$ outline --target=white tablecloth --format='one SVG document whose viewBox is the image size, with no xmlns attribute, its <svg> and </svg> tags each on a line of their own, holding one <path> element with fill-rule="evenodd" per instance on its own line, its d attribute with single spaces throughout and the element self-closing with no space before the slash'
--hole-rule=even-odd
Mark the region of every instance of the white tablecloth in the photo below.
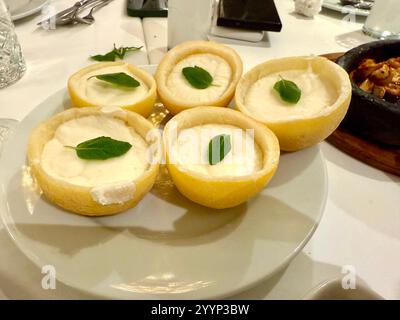
<svg viewBox="0 0 400 320">
<path fill-rule="evenodd" d="M 354 266 L 358 276 L 365 280 L 370 287 L 384 297 L 400 299 L 400 205 L 400 179 L 370 167 L 346 155 L 324 141 L 321 146 L 327 165 L 329 180 L 329 194 L 326 208 L 320 225 L 312 239 L 285 271 L 256 287 L 234 297 L 248 299 L 301 298 L 313 287 L 323 281 L 341 275 L 342 268 L 347 265 Z M 69 75 L 83 66 L 89 64 L 88 55 L 107 52 L 113 44 L 147 46 L 142 51 L 131 54 L 127 60 L 135 64 L 158 63 L 166 49 L 166 19 L 156 18 L 147 18 L 141 23 L 140 19 L 127 17 L 125 11 L 125 0 L 115 0 L 113 3 L 97 12 L 95 25 L 89 26 L 79 26 L 48 31 L 36 27 L 39 16 L 26 18 L 16 24 L 17 34 L 22 45 L 28 68 L 27 74 L 17 83 L 0 91 L 0 118 L 22 119 L 25 115 L 48 96 L 65 86 Z M 268 33 L 268 40 L 263 47 L 232 44 L 241 56 L 246 69 L 272 57 L 345 51 L 354 46 L 369 40 L 360 31 L 364 19 L 352 21 L 352 17 L 347 17 L 347 22 L 342 21 L 344 15 L 325 10 L 313 19 L 307 19 L 293 14 L 293 0 L 280 0 L 276 2 L 283 24 L 282 33 Z M 0 228 L 0 297 L 7 299 L 22 298 L 91 298 L 57 282 L 57 290 L 46 291 L 41 288 L 41 273 L 16 247 L 2 226 Z M 54 3 L 58 9 L 65 7 L 76 0 L 60 0 Z"/>
</svg>

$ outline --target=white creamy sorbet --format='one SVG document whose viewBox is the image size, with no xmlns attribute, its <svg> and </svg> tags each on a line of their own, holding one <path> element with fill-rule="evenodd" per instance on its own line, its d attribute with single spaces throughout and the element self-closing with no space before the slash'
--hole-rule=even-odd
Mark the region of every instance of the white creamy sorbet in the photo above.
<svg viewBox="0 0 400 320">
<path fill-rule="evenodd" d="M 123 121 L 106 115 L 96 115 L 83 117 L 67 121 L 58 127 L 53 138 L 45 144 L 41 157 L 41 165 L 44 171 L 54 178 L 59 179 L 72 184 L 88 187 L 96 187 L 98 192 L 101 187 L 107 188 L 108 193 L 113 183 L 121 189 L 121 185 L 126 186 L 128 182 L 133 181 L 143 174 L 147 170 L 149 166 L 147 155 L 147 143 L 132 127 L 128 127 Z M 129 142 L 132 146 L 128 152 L 121 156 L 104 160 L 85 160 L 78 157 L 75 150 L 64 147 L 67 146 L 75 146 L 84 141 L 96 138 L 102 136 L 110 137 L 117 140 Z"/>
<path fill-rule="evenodd" d="M 218 124 L 207 124 L 181 130 L 178 134 L 177 139 L 172 144 L 170 158 L 182 168 L 186 170 L 203 174 L 214 177 L 233 176 L 242 176 L 254 173 L 262 168 L 263 156 L 261 149 L 254 140 L 252 131 L 247 131 L 235 126 Z M 231 145 L 231 150 L 220 163 L 209 165 L 208 150 L 210 140 L 214 137 L 223 134 L 230 135 Z"/>
<path fill-rule="evenodd" d="M 195 54 L 187 57 L 175 65 L 168 77 L 166 84 L 171 94 L 177 98 L 197 103 L 206 102 L 219 98 L 227 89 L 231 80 L 232 72 L 230 65 L 222 58 L 213 54 Z M 195 65 L 204 69 L 213 77 L 212 85 L 205 89 L 198 89 L 193 87 L 182 74 L 182 69 L 186 67 L 195 67 Z"/>
<path fill-rule="evenodd" d="M 77 87 L 80 94 L 94 103 L 99 105 L 116 106 L 124 106 L 133 104 L 143 99 L 149 89 L 147 85 L 136 75 L 131 72 L 127 66 L 110 66 L 90 72 L 80 79 Z M 101 74 L 118 73 L 120 72 L 125 73 L 132 77 L 140 83 L 140 86 L 132 88 L 117 86 L 93 77 Z"/>
<path fill-rule="evenodd" d="M 336 91 L 335 87 L 330 83 L 328 79 L 321 79 L 321 76 L 312 72 L 312 70 L 289 70 L 271 74 L 257 80 L 249 89 L 244 99 L 244 103 L 249 112 L 256 118 L 269 121 L 274 121 L 296 119 L 300 117 L 309 117 L 317 114 L 334 103 L 335 99 Z M 301 97 L 297 104 L 291 104 L 283 101 L 276 90 L 273 89 L 275 83 L 282 79 L 293 81 L 301 89 Z"/>
</svg>

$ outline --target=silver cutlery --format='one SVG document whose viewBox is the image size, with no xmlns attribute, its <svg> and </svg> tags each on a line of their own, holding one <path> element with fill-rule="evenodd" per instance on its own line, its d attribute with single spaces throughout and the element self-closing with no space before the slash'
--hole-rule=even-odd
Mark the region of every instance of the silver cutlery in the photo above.
<svg viewBox="0 0 400 320">
<path fill-rule="evenodd" d="M 111 2 L 113 0 L 107 0 L 105 1 L 100 3 L 92 7 L 89 12 L 86 16 L 82 17 L 83 20 L 87 22 L 84 23 L 92 24 L 95 20 L 94 16 L 93 15 L 94 12 L 104 6 L 105 6 Z"/>
<path fill-rule="evenodd" d="M 367 10 L 371 9 L 374 3 L 374 0 L 340 0 L 340 2 L 344 5 L 350 5 L 356 8 L 361 9 L 365 9 Z"/>
<path fill-rule="evenodd" d="M 94 17 L 89 14 L 87 19 L 81 17 L 80 18 L 78 14 L 86 9 L 91 8 L 91 12 L 93 13 L 92 9 L 96 7 L 99 8 L 111 2 L 113 0 L 83 0 L 76 2 L 73 6 L 62 11 L 53 16 L 39 22 L 38 25 L 47 24 L 54 22 L 56 26 L 63 25 L 80 23 L 85 24 L 92 24 L 94 21 Z"/>
<path fill-rule="evenodd" d="M 60 19 L 63 17 L 68 16 L 73 13 L 79 8 L 86 5 L 90 4 L 90 3 L 98 0 L 83 0 L 76 2 L 73 6 L 61 11 L 54 15 L 39 22 L 38 25 L 39 25 L 46 22 L 48 23 L 52 20 L 55 20 Z"/>
</svg>

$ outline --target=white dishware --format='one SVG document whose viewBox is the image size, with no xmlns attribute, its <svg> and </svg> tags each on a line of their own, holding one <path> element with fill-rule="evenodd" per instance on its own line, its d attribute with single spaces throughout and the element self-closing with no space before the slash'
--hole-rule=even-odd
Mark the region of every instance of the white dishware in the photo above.
<svg viewBox="0 0 400 320">
<path fill-rule="evenodd" d="M 43 7 L 47 4 L 48 0 L 4 0 L 10 11 L 12 20 L 15 21 L 34 14 L 40 12 Z"/>
<path fill-rule="evenodd" d="M 19 80 L 23 75 L 26 69 L 25 63 L 17 37 L 14 29 L 14 25 L 11 20 L 10 14 L 3 0 L 0 0 L 0 88 L 3 88 Z"/>
<path fill-rule="evenodd" d="M 12 12 L 19 9 L 19 8 L 24 7 L 28 4 L 29 4 L 30 0 L 4 0 L 5 3 L 9 11 Z"/>
<path fill-rule="evenodd" d="M 312 236 L 320 220 L 325 204 L 327 192 L 327 179 L 324 161 L 318 146 L 294 153 L 283 153 L 277 173 L 267 188 L 246 204 L 228 210 L 212 210 L 189 201 L 175 189 L 164 167 L 154 187 L 136 207 L 116 216 L 92 218 L 75 215 L 61 209 L 42 198 L 25 162 L 27 141 L 30 131 L 40 122 L 71 106 L 66 90 L 61 90 L 36 107 L 17 127 L 15 132 L 5 144 L 0 162 L 0 193 L 0 218 L 17 246 L 39 267 L 54 266 L 58 280 L 72 287 L 103 298 L 140 299 L 190 299 L 221 298 L 238 293 L 266 279 L 282 269 L 297 255 Z M 148 72 L 155 72 L 155 67 L 145 67 Z"/>
<path fill-rule="evenodd" d="M 345 288 L 342 283 L 344 278 L 339 277 L 330 280 L 326 280 L 308 292 L 303 299 L 306 300 L 383 300 L 383 297 L 378 294 L 374 291 L 363 281 L 359 278 L 355 277 L 356 281 L 353 288 L 346 286 Z"/>
<path fill-rule="evenodd" d="M 363 32 L 370 36 L 380 39 L 400 39 L 400 21 L 399 16 L 400 10 L 399 6 L 400 4 L 400 0 L 376 0 L 367 19 L 363 27 Z"/>
<path fill-rule="evenodd" d="M 168 49 L 170 49 L 182 42 L 190 40 L 206 40 L 210 29 L 213 12 L 214 0 L 168 0 Z"/>
</svg>

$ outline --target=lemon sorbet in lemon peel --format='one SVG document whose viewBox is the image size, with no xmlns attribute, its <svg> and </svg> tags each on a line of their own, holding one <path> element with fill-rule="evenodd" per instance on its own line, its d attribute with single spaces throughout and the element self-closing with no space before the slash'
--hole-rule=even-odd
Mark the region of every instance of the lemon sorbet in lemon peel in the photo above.
<svg viewBox="0 0 400 320">
<path fill-rule="evenodd" d="M 233 207 L 245 202 L 261 191 L 274 175 L 279 162 L 280 152 L 278 140 L 271 130 L 239 112 L 228 108 L 198 107 L 183 111 L 171 119 L 164 128 L 163 138 L 168 170 L 173 181 L 180 192 L 189 199 L 207 207 L 219 209 Z"/>
<path fill-rule="evenodd" d="M 172 114 L 176 114 L 183 110 L 198 106 L 210 105 L 214 106 L 223 107 L 227 106 L 230 102 L 234 94 L 236 86 L 242 74 L 242 62 L 238 54 L 232 49 L 228 47 L 214 42 L 204 41 L 187 41 L 173 48 L 164 56 L 157 69 L 155 76 L 159 98 L 164 105 L 169 109 Z"/>
<path fill-rule="evenodd" d="M 156 83 L 152 75 L 141 69 L 125 62 L 117 61 L 119 62 L 102 62 L 91 65 L 80 70 L 71 76 L 68 81 L 68 89 L 71 100 L 75 107 L 93 107 L 112 106 L 121 107 L 139 113 L 145 117 L 149 117 L 156 99 Z M 114 79 L 115 83 L 99 79 L 99 76 L 103 75 L 118 74 L 125 74 Z M 127 76 L 134 79 L 127 83 L 122 80 L 126 80 Z M 125 78 L 118 82 L 122 76 Z M 132 81 L 135 85 L 130 85 Z"/>
<path fill-rule="evenodd" d="M 351 97 L 351 84 L 347 72 L 339 66 L 325 58 L 309 56 L 311 57 L 292 57 L 270 60 L 255 67 L 245 74 L 239 82 L 235 96 L 235 102 L 238 110 L 269 127 L 278 137 L 281 149 L 287 151 L 296 151 L 316 144 L 328 137 L 339 125 L 347 112 Z"/>
<path fill-rule="evenodd" d="M 28 145 L 28 162 L 32 169 L 33 174 L 47 199 L 66 210 L 83 215 L 96 216 L 115 214 L 135 206 L 152 187 L 157 175 L 162 154 L 162 145 L 161 134 L 153 128 L 152 124 L 139 114 L 114 107 L 96 108 L 73 108 L 58 114 L 42 123 L 31 132 Z"/>
</svg>

